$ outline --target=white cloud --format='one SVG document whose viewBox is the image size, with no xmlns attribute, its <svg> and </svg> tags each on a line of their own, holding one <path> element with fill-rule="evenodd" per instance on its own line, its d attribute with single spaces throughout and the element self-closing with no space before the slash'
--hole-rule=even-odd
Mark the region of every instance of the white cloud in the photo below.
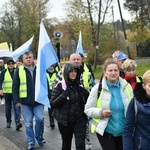
<svg viewBox="0 0 150 150">
<path fill-rule="evenodd" d="M 64 6 L 67 0 L 50 0 L 50 2 L 52 6 L 50 9 L 49 15 L 47 15 L 51 18 L 55 17 L 59 19 L 63 18 L 62 17 L 64 18 L 66 13 L 64 9 L 65 8 Z M 114 0 L 113 4 L 114 10 L 114 19 L 115 21 L 121 18 L 120 15 L 118 5 L 117 0 Z M 123 19 L 128 20 L 131 18 L 129 12 L 123 8 L 123 4 L 124 0 L 120 0 L 120 2 L 122 13 Z M 4 3 L 10 1 L 8 0 L 1 0 L 0 5 L 0 9 Z M 111 18 L 107 19 L 111 21 L 112 19 L 112 15 L 110 12 L 110 16 L 109 17 Z M 109 11 L 111 12 L 111 10 Z"/>
</svg>

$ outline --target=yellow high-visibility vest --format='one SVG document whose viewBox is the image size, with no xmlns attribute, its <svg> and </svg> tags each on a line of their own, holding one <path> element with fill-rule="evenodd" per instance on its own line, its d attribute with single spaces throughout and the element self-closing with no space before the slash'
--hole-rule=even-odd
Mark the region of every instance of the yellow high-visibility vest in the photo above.
<svg viewBox="0 0 150 150">
<path fill-rule="evenodd" d="M 88 81 L 89 77 L 89 73 L 90 73 L 88 68 L 86 64 L 84 62 L 84 70 L 82 78 L 83 78 L 83 84 L 85 88 L 89 91 L 89 82 Z"/>
<path fill-rule="evenodd" d="M 136 75 L 136 83 L 141 83 L 141 81 Z"/>
<path fill-rule="evenodd" d="M 26 98 L 27 96 L 27 85 L 26 72 L 24 68 L 25 67 L 21 65 L 19 68 L 19 74 L 20 82 L 19 93 L 19 97 L 22 98 Z"/>
<path fill-rule="evenodd" d="M 51 79 L 48 73 L 46 73 L 47 79 L 48 79 L 49 89 L 52 90 L 52 85 L 54 81 L 56 78 L 56 73 L 53 73 L 51 77 Z"/>
<path fill-rule="evenodd" d="M 96 132 L 96 128 L 101 119 L 99 118 L 92 118 L 91 123 L 91 133 L 95 133 Z M 102 108 L 102 98 L 103 90 L 105 89 L 102 88 L 100 95 L 97 101 L 96 107 L 98 108 Z M 128 100 L 130 101 L 132 97 L 131 98 L 130 91 L 129 83 L 125 88 L 126 91 L 128 96 Z"/>
<path fill-rule="evenodd" d="M 12 78 L 8 69 L 7 68 L 4 76 L 3 87 L 3 92 L 6 93 L 12 93 Z"/>
</svg>

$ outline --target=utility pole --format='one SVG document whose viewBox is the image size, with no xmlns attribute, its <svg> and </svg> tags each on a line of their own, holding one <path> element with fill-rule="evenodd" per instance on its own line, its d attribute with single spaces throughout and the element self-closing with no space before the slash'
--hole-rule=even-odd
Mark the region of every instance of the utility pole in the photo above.
<svg viewBox="0 0 150 150">
<path fill-rule="evenodd" d="M 58 38 L 57 43 L 55 47 L 57 48 L 57 56 L 60 63 L 60 43 Z"/>
<path fill-rule="evenodd" d="M 131 58 L 129 47 L 129 46 L 126 33 L 125 29 L 124 22 L 122 15 L 122 13 L 120 5 L 120 1 L 118 0 L 116 1 L 118 1 L 118 5 L 121 19 L 123 30 L 126 43 L 127 50 L 128 54 L 128 57 Z"/>
</svg>

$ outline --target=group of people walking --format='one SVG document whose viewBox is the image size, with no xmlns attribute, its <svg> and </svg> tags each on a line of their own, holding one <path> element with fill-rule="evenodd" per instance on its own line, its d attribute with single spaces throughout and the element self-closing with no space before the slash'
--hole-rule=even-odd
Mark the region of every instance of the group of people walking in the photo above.
<svg viewBox="0 0 150 150">
<path fill-rule="evenodd" d="M 136 74 L 137 63 L 133 60 L 129 59 L 127 55 L 118 51 L 112 55 L 112 58 L 108 58 L 103 65 L 103 73 L 100 82 L 95 85 L 95 79 L 92 71 L 89 65 L 84 62 L 84 55 L 82 54 L 74 53 L 70 55 L 69 62 L 62 68 L 55 64 L 46 69 L 46 73 L 48 88 L 48 96 L 51 108 L 48 108 L 51 129 L 55 128 L 54 118 L 56 119 L 61 137 L 62 141 L 62 150 L 71 150 L 72 141 L 73 135 L 75 139 L 75 145 L 77 150 L 88 150 L 92 149 L 92 145 L 89 134 L 90 129 L 92 133 L 96 133 L 97 138 L 103 150 L 137 150 L 141 149 L 148 150 L 150 143 L 149 127 L 150 123 L 149 119 L 150 109 L 150 71 L 146 71 L 142 77 L 138 77 Z M 4 95 L 5 99 L 6 127 L 11 128 L 11 105 L 13 104 L 16 126 L 16 130 L 20 130 L 22 124 L 20 121 L 20 115 L 22 114 L 26 131 L 26 135 L 28 143 L 28 149 L 34 149 L 36 140 L 40 147 L 46 142 L 43 137 L 44 133 L 44 105 L 41 104 L 35 101 L 35 88 L 36 66 L 32 52 L 25 52 L 22 57 L 22 65 L 16 68 L 14 66 L 15 62 L 12 60 L 7 61 L 7 68 L 1 71 L 0 80 L 0 96 Z M 35 120 L 35 127 L 34 124 L 34 118 Z"/>
<path fill-rule="evenodd" d="M 150 70 L 146 71 L 142 77 L 138 77 L 136 74 L 136 69 L 137 65 L 135 61 L 128 58 L 127 55 L 121 52 L 118 52 L 111 56 L 113 58 L 108 59 L 104 62 L 103 69 L 103 76 L 99 83 L 94 86 L 91 91 L 86 104 L 84 112 L 92 118 L 91 123 L 91 132 L 95 132 L 97 136 L 99 142 L 103 150 L 149 150 L 150 141 L 149 128 L 150 124 L 149 119 L 150 105 Z"/>
<path fill-rule="evenodd" d="M 94 78 L 92 74 L 88 70 L 87 66 L 83 66 L 81 72 L 80 70 L 83 63 L 82 59 L 80 54 L 73 53 L 70 57 L 69 61 L 68 66 L 71 70 L 65 69 L 59 69 L 58 65 L 54 64 L 48 68 L 47 67 L 46 74 L 48 86 L 48 97 L 51 102 L 51 110 L 49 107 L 48 110 L 50 121 L 50 126 L 53 130 L 55 126 L 54 116 L 58 123 L 59 130 L 65 134 L 61 134 L 64 149 L 71 149 L 71 137 L 73 137 L 74 130 L 76 129 L 77 141 L 77 145 L 78 149 L 85 149 L 85 143 L 84 141 L 87 137 L 87 144 L 90 144 L 89 133 L 87 135 L 86 132 L 88 129 L 88 122 L 85 115 L 84 110 L 84 105 L 88 96 L 90 90 L 94 84 Z M 9 99 L 9 103 L 14 105 L 19 111 L 20 109 L 24 120 L 24 124 L 26 131 L 26 135 L 28 143 L 28 149 L 34 149 L 36 140 L 39 146 L 43 146 L 44 141 L 43 137 L 44 131 L 44 106 L 41 104 L 35 101 L 35 87 L 36 69 L 36 65 L 34 62 L 34 58 L 32 52 L 25 52 L 22 57 L 22 65 L 16 68 L 15 67 L 15 63 L 12 59 L 10 60 L 13 71 L 13 76 L 11 76 L 11 80 L 7 78 L 2 77 L 3 73 L 1 73 L 1 92 L 0 95 L 6 96 L 4 83 L 8 82 L 12 84 L 8 87 L 11 89 L 11 99 Z M 55 88 L 58 80 L 62 81 L 63 79 L 67 79 L 67 86 L 69 90 L 67 100 L 69 96 L 71 91 L 76 93 L 71 95 L 71 102 L 68 106 L 72 108 L 67 116 L 66 120 L 68 127 L 62 125 L 58 120 L 55 114 L 57 109 L 57 105 L 55 106 L 51 97 L 53 97 L 52 91 L 56 89 Z M 7 121 L 6 127 L 9 128 L 11 127 L 11 114 L 10 116 L 10 120 L 8 120 L 6 115 L 6 123 Z M 68 77 L 68 73 L 73 70 L 70 66 L 72 64 L 74 69 L 71 75 L 73 77 Z M 19 128 L 16 122 L 16 130 L 20 130 L 22 125 L 19 121 Z M 12 74 L 9 66 L 3 70 L 7 71 L 10 74 Z M 78 80 L 74 74 L 77 69 L 77 72 Z M 70 132 L 64 132 L 64 128 Z M 78 132 L 78 129 L 81 129 L 82 133 Z M 82 98 L 82 100 L 78 102 L 78 99 Z M 11 113 L 11 106 L 10 107 L 9 113 Z M 7 104 L 5 98 L 5 107 Z M 35 119 L 35 127 L 34 124 L 33 119 Z M 83 125 L 77 122 L 83 122 Z M 59 73 L 62 74 L 62 76 L 59 76 Z M 8 80 L 7 81 L 3 80 L 3 78 Z M 20 113 L 18 116 L 20 120 Z M 82 135 L 81 140 L 79 137 Z M 60 119 L 60 120 L 64 120 L 64 118 Z M 4 110 L 7 112 L 7 109 Z M 68 119 L 69 116 L 70 122 Z M 76 95 L 78 95 L 77 99 Z M 75 83 L 74 81 L 75 78 Z M 52 114 L 53 111 L 53 116 Z"/>
</svg>

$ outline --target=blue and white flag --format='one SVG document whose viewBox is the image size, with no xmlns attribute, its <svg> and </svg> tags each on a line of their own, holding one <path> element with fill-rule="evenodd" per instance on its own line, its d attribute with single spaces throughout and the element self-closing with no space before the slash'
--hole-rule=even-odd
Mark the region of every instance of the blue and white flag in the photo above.
<svg viewBox="0 0 150 150">
<path fill-rule="evenodd" d="M 84 55 L 82 44 L 82 37 L 81 32 L 80 30 L 79 36 L 78 45 L 77 43 L 76 53 L 80 53 Z"/>
<path fill-rule="evenodd" d="M 37 63 L 37 72 L 36 76 L 35 93 L 35 101 L 36 101 L 48 107 L 50 107 L 48 96 L 48 88 L 46 74 L 46 69 L 53 64 L 57 62 L 58 62 L 58 58 L 50 40 L 50 39 L 47 33 L 43 23 L 41 21 L 40 26 L 40 32 L 39 41 Z"/>
<path fill-rule="evenodd" d="M 32 38 L 25 43 L 17 49 L 16 50 L 12 52 L 12 57 L 14 61 L 17 61 L 20 56 L 24 54 L 24 53 L 29 51 L 30 49 L 30 47 L 32 43 L 34 36 L 32 36 Z"/>
</svg>

